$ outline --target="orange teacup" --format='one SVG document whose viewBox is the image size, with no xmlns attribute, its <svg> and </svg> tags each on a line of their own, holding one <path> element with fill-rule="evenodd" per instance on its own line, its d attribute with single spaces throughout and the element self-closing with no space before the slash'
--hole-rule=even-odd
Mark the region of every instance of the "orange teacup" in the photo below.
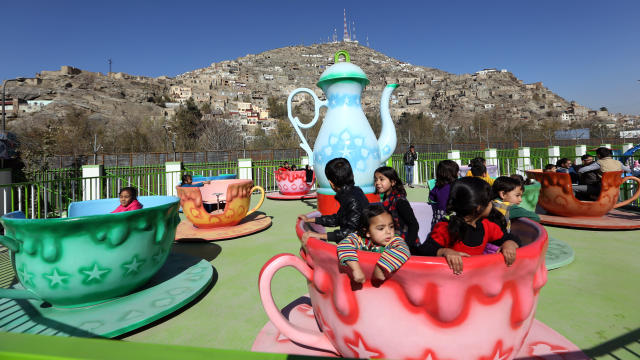
<svg viewBox="0 0 640 360">
<path fill-rule="evenodd" d="M 230 180 L 219 180 L 213 181 L 201 187 L 176 187 L 183 211 L 188 220 L 196 227 L 205 229 L 229 226 L 233 226 L 237 224 L 244 218 L 255 211 L 262 205 L 265 195 L 263 187 L 253 185 L 253 180 L 242 180 L 232 179 Z M 225 206 L 224 211 L 219 213 L 210 213 L 203 207 L 203 201 L 209 203 L 224 202 Z M 253 209 L 249 210 L 251 195 L 255 189 L 261 191 L 261 198 L 258 203 Z"/>
<path fill-rule="evenodd" d="M 575 198 L 572 187 L 571 179 L 569 173 L 544 172 L 539 169 L 527 171 L 527 176 L 541 183 L 541 187 L 538 204 L 548 212 L 556 215 L 568 217 L 601 217 L 611 210 L 628 204 L 636 200 L 640 195 L 640 191 L 636 192 L 630 199 L 621 202 L 617 202 L 619 197 L 620 185 L 628 180 L 636 181 L 640 186 L 640 179 L 632 176 L 622 177 L 622 171 L 605 172 L 602 177 L 602 182 L 600 194 L 596 201 L 582 201 Z"/>
</svg>

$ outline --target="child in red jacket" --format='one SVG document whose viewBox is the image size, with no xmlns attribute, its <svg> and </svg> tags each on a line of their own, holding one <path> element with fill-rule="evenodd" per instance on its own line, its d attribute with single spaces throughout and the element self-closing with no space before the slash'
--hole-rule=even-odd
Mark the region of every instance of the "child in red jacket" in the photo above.
<svg viewBox="0 0 640 360">
<path fill-rule="evenodd" d="M 449 220 L 437 223 L 432 230 L 427 239 L 418 249 L 417 255 L 445 257 L 449 266 L 455 274 L 461 274 L 463 269 L 462 257 L 468 257 L 474 255 L 482 255 L 488 242 L 501 247 L 498 251 L 502 253 L 508 266 L 514 263 L 516 256 L 516 250 L 519 246 L 519 239 L 514 235 L 502 232 L 501 226 L 505 221 L 504 216 L 492 207 L 491 196 L 491 189 L 488 183 L 481 179 L 473 177 L 465 177 L 455 181 L 451 189 L 448 205 Z"/>
</svg>

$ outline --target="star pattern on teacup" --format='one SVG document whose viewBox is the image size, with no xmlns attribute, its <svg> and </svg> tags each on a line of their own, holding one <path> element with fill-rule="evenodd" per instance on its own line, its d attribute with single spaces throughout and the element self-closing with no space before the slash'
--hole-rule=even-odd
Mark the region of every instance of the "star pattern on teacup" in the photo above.
<svg viewBox="0 0 640 360">
<path fill-rule="evenodd" d="M 80 273 L 84 274 L 89 276 L 83 281 L 86 283 L 88 283 L 92 281 L 97 282 L 102 282 L 103 280 L 102 276 L 107 273 L 111 271 L 112 270 L 107 268 L 101 269 L 98 264 L 99 263 L 94 263 L 93 267 L 91 268 L 82 268 L 80 269 Z"/>
<path fill-rule="evenodd" d="M 357 332 L 355 332 L 355 339 L 351 340 L 344 338 L 346 344 L 354 353 L 356 358 L 374 358 L 372 357 L 380 358 L 384 357 L 382 352 L 367 345 L 362 338 L 362 336 Z"/>
<path fill-rule="evenodd" d="M 35 285 L 32 280 L 33 274 L 28 272 L 26 264 L 24 264 L 21 271 L 20 269 L 19 272 L 20 279 L 25 285 L 30 283 L 31 285 Z"/>
<path fill-rule="evenodd" d="M 560 356 L 554 354 L 556 354 L 570 351 L 563 347 L 549 344 L 544 342 L 537 342 L 529 345 L 530 349 L 529 354 L 530 355 L 543 358 L 559 358 Z"/>
<path fill-rule="evenodd" d="M 62 272 L 58 272 L 57 268 L 54 268 L 51 274 L 43 274 L 43 278 L 44 277 L 50 281 L 49 285 L 51 288 L 55 288 L 59 285 L 65 283 L 70 276 L 66 275 Z"/>
<path fill-rule="evenodd" d="M 506 349 L 508 350 L 503 349 L 502 345 L 502 341 L 498 341 L 495 346 L 493 352 L 493 354 L 489 357 L 483 357 L 480 359 L 485 360 L 498 360 L 509 359 L 511 354 L 513 350 L 512 348 Z"/>
<path fill-rule="evenodd" d="M 411 360 L 438 360 L 438 359 L 435 355 L 431 349 L 427 349 L 417 358 L 411 358 Z"/>
<path fill-rule="evenodd" d="M 153 256 L 152 254 L 152 261 L 157 264 L 158 263 L 160 262 L 164 253 L 164 249 L 160 248 Z"/>
<path fill-rule="evenodd" d="M 124 276 L 139 272 L 139 268 L 144 264 L 145 260 L 143 259 L 138 259 L 137 255 L 134 255 L 131 261 L 132 262 L 122 264 L 122 267 L 126 269 Z"/>
</svg>

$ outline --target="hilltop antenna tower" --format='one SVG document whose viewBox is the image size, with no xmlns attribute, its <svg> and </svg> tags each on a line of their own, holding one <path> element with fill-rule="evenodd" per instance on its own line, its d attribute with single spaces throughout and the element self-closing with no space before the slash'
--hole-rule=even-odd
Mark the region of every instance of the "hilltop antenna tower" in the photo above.
<svg viewBox="0 0 640 360">
<path fill-rule="evenodd" d="M 337 39 L 337 30 L 338 29 L 334 28 L 333 39 L 333 43 L 337 43 L 338 42 Z"/>
<path fill-rule="evenodd" d="M 343 36 L 343 42 L 350 42 L 349 32 L 348 31 L 346 17 L 346 8 L 344 9 L 343 10 L 344 31 Z"/>
<path fill-rule="evenodd" d="M 370 47 L 368 36 L 368 33 L 366 36 L 366 46 L 369 47 Z"/>
<path fill-rule="evenodd" d="M 112 59 L 109 58 L 108 60 L 109 68 L 109 73 L 113 72 L 112 71 Z"/>
<path fill-rule="evenodd" d="M 352 35 L 352 41 L 356 43 L 358 43 L 358 41 L 356 39 L 356 28 L 355 23 L 356 22 L 352 21 L 353 28 L 351 33 Z"/>
</svg>

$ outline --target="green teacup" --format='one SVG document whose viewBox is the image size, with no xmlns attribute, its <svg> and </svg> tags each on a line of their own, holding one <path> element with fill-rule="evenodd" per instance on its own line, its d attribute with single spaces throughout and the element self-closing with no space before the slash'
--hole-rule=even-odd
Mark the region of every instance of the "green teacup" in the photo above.
<svg viewBox="0 0 640 360">
<path fill-rule="evenodd" d="M 128 294 L 148 281 L 164 264 L 175 236 L 176 228 L 180 220 L 178 214 L 179 201 L 178 197 L 158 196 L 138 197 L 144 207 L 140 210 L 110 214 L 119 204 L 118 198 L 78 202 L 70 204 L 68 218 L 43 219 L 25 219 L 23 213 L 16 212 L 5 215 L 0 220 L 5 229 L 5 235 L 0 237 L 0 241 L 14 253 L 14 268 L 21 283 L 26 290 L 0 289 L 0 297 L 41 299 L 59 307 L 73 307 L 86 306 Z"/>
</svg>

